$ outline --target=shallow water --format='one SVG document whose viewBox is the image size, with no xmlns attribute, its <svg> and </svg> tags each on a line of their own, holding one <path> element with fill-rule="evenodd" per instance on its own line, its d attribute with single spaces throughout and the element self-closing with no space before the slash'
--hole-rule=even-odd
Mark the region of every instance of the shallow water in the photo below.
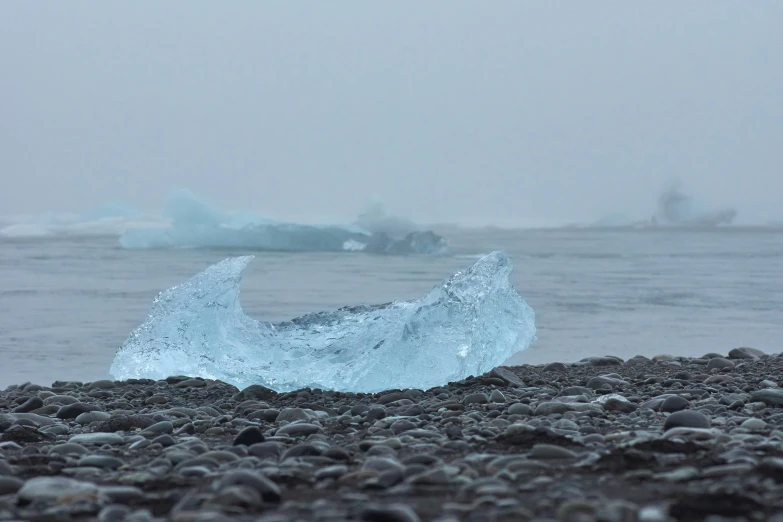
<svg viewBox="0 0 783 522">
<path fill-rule="evenodd" d="M 454 271 L 468 267 L 478 255 L 497 249 L 506 249 L 515 265 L 512 282 L 537 313 L 538 341 L 511 362 L 573 361 L 589 355 L 613 354 L 622 357 L 663 353 L 698 355 L 710 351 L 724 352 L 736 346 L 753 346 L 769 352 L 783 351 L 783 231 L 777 229 L 647 230 L 505 230 L 441 231 L 451 241 L 455 255 L 446 258 L 386 257 L 357 254 L 308 254 L 258 253 L 244 276 L 241 303 L 250 316 L 275 322 L 310 312 L 345 306 L 419 297 Z M 106 377 L 116 349 L 143 320 L 156 293 L 198 273 L 212 263 L 245 251 L 170 250 L 166 251 L 127 251 L 120 248 L 116 238 L 64 238 L 16 239 L 0 238 L 0 377 L 0 386 L 29 380 L 45 384 L 57 379 L 91 380 Z"/>
</svg>

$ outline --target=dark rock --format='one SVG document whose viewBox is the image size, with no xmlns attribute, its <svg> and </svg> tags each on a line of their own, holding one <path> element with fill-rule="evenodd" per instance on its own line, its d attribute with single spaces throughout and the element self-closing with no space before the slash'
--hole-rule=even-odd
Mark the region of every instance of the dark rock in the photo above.
<svg viewBox="0 0 783 522">
<path fill-rule="evenodd" d="M 591 357 L 585 360 L 591 366 L 601 367 L 610 366 L 615 366 L 622 365 L 623 361 L 619 358 L 607 356 L 608 357 Z"/>
<path fill-rule="evenodd" d="M 681 396 L 676 395 L 666 398 L 660 406 L 660 411 L 664 412 L 671 413 L 678 411 L 683 410 L 690 407 L 690 402 Z"/>
<path fill-rule="evenodd" d="M 21 445 L 32 443 L 38 443 L 46 440 L 50 437 L 48 437 L 34 428 L 23 426 L 14 426 L 4 431 L 0 440 L 3 442 L 14 442 Z"/>
<path fill-rule="evenodd" d="M 233 396 L 232 399 L 236 401 L 241 401 L 251 399 L 267 400 L 275 398 L 280 395 L 275 391 L 260 385 L 251 385 L 249 386 Z"/>
<path fill-rule="evenodd" d="M 597 390 L 602 388 L 607 385 L 612 388 L 614 388 L 629 385 L 626 381 L 617 378 L 606 376 L 596 376 L 589 380 L 586 386 L 593 390 Z"/>
<path fill-rule="evenodd" d="M 314 445 L 305 443 L 303 444 L 299 444 L 291 447 L 284 452 L 280 460 L 283 461 L 289 458 L 305 456 L 317 456 L 321 455 L 322 451 Z"/>
<path fill-rule="evenodd" d="M 235 438 L 232 445 L 243 445 L 250 446 L 254 444 L 264 442 L 265 438 L 261 429 L 257 426 L 248 426 L 240 431 Z"/>
<path fill-rule="evenodd" d="M 783 389 L 768 388 L 756 391 L 751 393 L 751 401 L 764 402 L 764 403 L 773 406 L 783 406 Z"/>
<path fill-rule="evenodd" d="M 420 522 L 420 518 L 411 507 L 403 504 L 394 504 L 383 506 L 371 506 L 365 509 L 361 515 L 361 520 L 367 522 Z"/>
<path fill-rule="evenodd" d="M 18 413 L 24 413 L 32 411 L 43 407 L 44 403 L 42 399 L 36 396 L 29 398 L 22 404 L 13 409 L 12 411 Z"/>
<path fill-rule="evenodd" d="M 278 485 L 263 474 L 254 472 L 249 470 L 237 470 L 227 474 L 221 478 L 218 485 L 218 489 L 221 490 L 231 486 L 246 486 L 259 493 L 264 501 L 271 502 L 278 502 L 281 498 L 281 491 Z"/>
<path fill-rule="evenodd" d="M 104 411 L 99 405 L 80 402 L 77 402 L 72 404 L 63 406 L 57 411 L 56 416 L 59 419 L 67 420 L 74 419 L 79 415 L 86 412 L 97 411 Z"/>
<path fill-rule="evenodd" d="M 378 404 L 384 405 L 404 399 L 410 399 L 409 395 L 403 392 L 393 392 L 381 396 L 378 400 Z"/>
<path fill-rule="evenodd" d="M 727 359 L 721 357 L 717 357 L 709 360 L 708 364 L 706 366 L 707 369 L 732 369 L 735 367 L 735 363 Z"/>
<path fill-rule="evenodd" d="M 766 355 L 766 353 L 760 350 L 754 348 L 746 347 L 739 347 L 731 350 L 728 354 L 728 359 L 744 359 L 757 360 Z"/>
<path fill-rule="evenodd" d="M 391 431 L 396 435 L 398 435 L 406 431 L 416 429 L 417 426 L 412 422 L 408 420 L 402 419 L 394 422 L 390 427 Z"/>
<path fill-rule="evenodd" d="M 489 402 L 489 397 L 484 393 L 476 393 L 472 394 L 469 394 L 464 397 L 462 402 L 467 405 L 470 404 L 485 404 Z"/>
<path fill-rule="evenodd" d="M 497 367 L 490 371 L 490 376 L 499 378 L 508 383 L 513 384 L 518 386 L 522 386 L 523 384 L 522 380 L 514 373 L 510 370 L 502 367 Z"/>
<path fill-rule="evenodd" d="M 162 434 L 152 439 L 152 444 L 159 444 L 164 447 L 168 447 L 172 446 L 176 444 L 176 440 L 172 436 L 168 434 Z"/>
<path fill-rule="evenodd" d="M 249 446 L 248 450 L 249 454 L 257 457 L 261 459 L 270 458 L 277 458 L 281 452 L 281 445 L 275 442 L 261 442 Z"/>
<path fill-rule="evenodd" d="M 542 371 L 547 372 L 554 372 L 565 371 L 567 367 L 566 366 L 566 365 L 560 362 L 555 362 L 545 365 L 542 369 Z"/>
<path fill-rule="evenodd" d="M 0 496 L 17 493 L 16 492 L 20 489 L 24 483 L 24 481 L 18 478 L 12 476 L 8 476 L 0 475 Z"/>
</svg>

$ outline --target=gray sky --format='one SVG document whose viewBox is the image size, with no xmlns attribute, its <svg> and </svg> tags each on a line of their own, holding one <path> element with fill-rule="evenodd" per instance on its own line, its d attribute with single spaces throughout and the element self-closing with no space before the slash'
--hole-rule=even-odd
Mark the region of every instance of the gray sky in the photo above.
<svg viewBox="0 0 783 522">
<path fill-rule="evenodd" d="M 783 2 L 676 1 L 666 2 L 455 1 L 335 2 L 73 1 L 0 2 L 0 215 L 51 210 L 80 211 L 114 198 L 142 207 L 160 208 L 170 188 L 188 188 L 222 208 L 249 210 L 274 218 L 349 220 L 377 195 L 390 210 L 419 220 L 521 223 L 590 219 L 617 212 L 646 217 L 653 212 L 658 192 L 675 177 L 705 205 L 735 205 L 743 222 L 783 219 Z"/>
</svg>

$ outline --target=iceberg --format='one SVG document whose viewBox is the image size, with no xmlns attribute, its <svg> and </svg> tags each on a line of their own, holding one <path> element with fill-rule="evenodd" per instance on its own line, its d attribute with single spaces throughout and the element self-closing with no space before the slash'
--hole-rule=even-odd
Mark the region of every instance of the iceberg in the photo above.
<svg viewBox="0 0 783 522">
<path fill-rule="evenodd" d="M 164 216 L 172 222 L 170 227 L 138 228 L 126 230 L 120 238 L 121 246 L 127 249 L 204 248 L 223 249 L 243 249 L 259 251 L 320 252 L 366 252 L 380 254 L 419 254 L 440 255 L 448 253 L 448 243 L 445 239 L 430 231 L 411 231 L 403 237 L 396 237 L 384 232 L 373 233 L 357 225 L 342 226 L 338 225 L 323 226 L 283 223 L 244 213 L 231 214 L 222 212 L 195 197 L 191 192 L 181 190 L 167 200 Z"/>
<path fill-rule="evenodd" d="M 161 379 L 177 374 L 222 380 L 242 388 L 256 383 L 281 392 L 309 387 L 344 391 L 373 392 L 396 388 L 428 388 L 483 373 L 505 362 L 512 355 L 528 347 L 535 338 L 534 312 L 510 284 L 511 262 L 504 252 L 491 252 L 465 270 L 456 273 L 421 299 L 376 305 L 364 305 L 310 314 L 282 323 L 258 322 L 245 314 L 239 302 L 239 288 L 242 272 L 254 256 L 227 258 L 184 283 L 163 292 L 155 299 L 147 320 L 134 331 L 117 351 L 109 372 L 116 379 L 141 378 Z"/>
<path fill-rule="evenodd" d="M 658 208 L 652 219 L 653 224 L 668 226 L 703 227 L 715 227 L 723 225 L 730 225 L 734 220 L 737 214 L 736 210 L 732 208 L 727 208 L 705 211 L 698 208 L 694 202 L 693 198 L 680 192 L 678 184 L 674 184 L 661 194 L 658 201 Z"/>
<path fill-rule="evenodd" d="M 393 236 L 403 236 L 415 231 L 419 231 L 420 227 L 415 223 L 409 219 L 391 215 L 386 212 L 381 202 L 376 200 L 371 204 L 369 208 L 360 214 L 356 219 L 355 224 L 372 233 L 384 233 Z"/>
<path fill-rule="evenodd" d="M 109 201 L 83 214 L 71 213 L 44 212 L 38 215 L 14 216 L 0 229 L 0 236 L 10 238 L 71 237 L 96 236 L 120 236 L 126 229 L 138 226 L 140 222 L 150 222 L 140 211 L 119 201 Z"/>
</svg>

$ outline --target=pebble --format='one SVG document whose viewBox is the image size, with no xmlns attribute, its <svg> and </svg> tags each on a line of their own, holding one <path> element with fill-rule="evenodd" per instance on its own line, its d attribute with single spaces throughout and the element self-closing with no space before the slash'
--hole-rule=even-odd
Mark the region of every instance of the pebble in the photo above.
<svg viewBox="0 0 783 522">
<path fill-rule="evenodd" d="M 775 406 L 783 406 L 783 390 L 772 388 L 758 390 L 751 393 L 751 400 L 762 402 L 768 405 Z"/>
<path fill-rule="evenodd" d="M 735 363 L 732 361 L 721 357 L 717 357 L 709 360 L 708 364 L 706 366 L 707 370 L 716 369 L 720 370 L 725 369 L 732 369 L 735 367 Z"/>
<path fill-rule="evenodd" d="M 245 445 L 250 446 L 254 444 L 264 442 L 265 438 L 259 426 L 248 426 L 240 431 L 235 438 L 233 442 L 234 445 Z"/>
<path fill-rule="evenodd" d="M 420 522 L 421 519 L 411 507 L 403 504 L 392 504 L 388 505 L 372 506 L 366 508 L 361 515 L 361 520 L 367 522 Z"/>
<path fill-rule="evenodd" d="M 170 421 L 160 421 L 147 427 L 141 432 L 141 435 L 146 436 L 155 436 L 163 434 L 169 434 L 173 433 L 174 429 L 173 423 Z"/>
<path fill-rule="evenodd" d="M 566 448 L 551 444 L 542 443 L 534 445 L 530 452 L 530 458 L 547 459 L 570 459 L 578 457 L 576 453 Z"/>
<path fill-rule="evenodd" d="M 489 397 L 489 401 L 493 403 L 502 403 L 506 402 L 506 398 L 503 393 L 499 390 L 498 391 L 497 389 L 492 391 Z"/>
<path fill-rule="evenodd" d="M 489 397 L 484 393 L 477 393 L 471 394 L 465 396 L 462 402 L 467 405 L 472 404 L 485 404 L 489 402 Z"/>
<path fill-rule="evenodd" d="M 29 502 L 40 501 L 58 501 L 61 499 L 83 495 L 93 495 L 97 493 L 98 489 L 96 485 L 92 483 L 64 477 L 36 477 L 26 481 L 17 494 L 20 500 Z"/>
<path fill-rule="evenodd" d="M 509 415 L 531 415 L 533 411 L 529 405 L 521 403 L 514 403 L 508 407 L 507 411 Z"/>
<path fill-rule="evenodd" d="M 690 407 L 690 402 L 686 399 L 678 395 L 674 395 L 666 398 L 659 407 L 660 411 L 670 413 L 676 412 Z"/>
<path fill-rule="evenodd" d="M 98 422 L 108 420 L 111 416 L 110 414 L 105 412 L 99 411 L 93 411 L 80 414 L 75 419 L 76 424 L 86 425 L 90 424 L 94 422 Z"/>
<path fill-rule="evenodd" d="M 93 404 L 78 402 L 76 402 L 71 404 L 65 405 L 59 408 L 56 414 L 56 418 L 65 420 L 77 418 L 80 414 L 88 412 L 101 410 L 100 406 Z"/>
<path fill-rule="evenodd" d="M 711 424 L 710 419 L 700 412 L 692 410 L 684 410 L 673 413 L 667 417 L 664 425 L 664 429 L 667 430 L 678 427 L 693 428 L 710 428 Z"/>
<path fill-rule="evenodd" d="M 122 436 L 115 433 L 106 433 L 99 432 L 95 433 L 86 433 L 74 435 L 67 442 L 81 444 L 102 445 L 106 444 L 111 445 L 123 444 L 124 440 Z"/>
</svg>

